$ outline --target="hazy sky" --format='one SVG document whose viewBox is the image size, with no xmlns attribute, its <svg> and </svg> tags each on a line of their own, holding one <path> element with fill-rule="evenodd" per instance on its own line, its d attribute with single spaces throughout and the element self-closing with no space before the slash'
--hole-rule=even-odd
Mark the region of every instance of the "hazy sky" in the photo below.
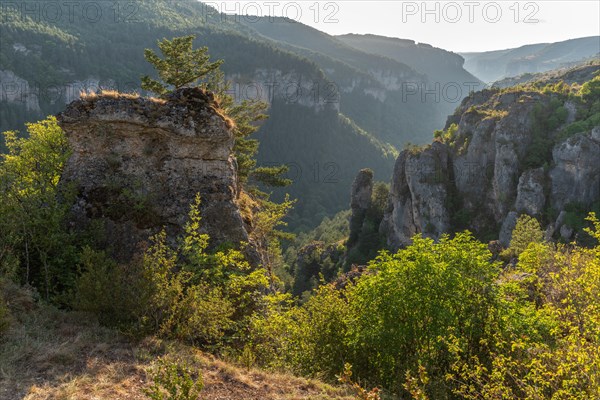
<svg viewBox="0 0 600 400">
<path fill-rule="evenodd" d="M 253 15 L 265 15 L 286 16 L 331 34 L 368 33 L 410 39 L 457 52 L 495 50 L 520 46 L 525 44 L 557 41 L 600 34 L 600 0 L 582 1 L 553 0 L 547 1 L 516 1 L 512 0 L 488 1 L 335 1 L 265 1 L 206 2 L 217 7 L 223 12 Z"/>
</svg>

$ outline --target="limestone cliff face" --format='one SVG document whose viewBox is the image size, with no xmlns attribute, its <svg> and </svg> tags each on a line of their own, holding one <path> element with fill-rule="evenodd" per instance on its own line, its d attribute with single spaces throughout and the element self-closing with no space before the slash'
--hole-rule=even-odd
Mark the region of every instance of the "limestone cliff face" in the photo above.
<svg viewBox="0 0 600 400">
<path fill-rule="evenodd" d="M 394 248 L 402 247 L 410 243 L 410 238 L 417 233 L 422 233 L 426 236 L 436 237 L 442 232 L 446 232 L 449 228 L 449 215 L 447 208 L 449 190 L 446 184 L 449 178 L 450 166 L 449 153 L 447 147 L 440 143 L 435 144 L 421 152 L 406 150 L 401 153 L 396 162 L 391 184 L 389 205 L 381 224 L 380 231 L 386 235 L 389 245 Z"/>
<path fill-rule="evenodd" d="M 534 107 L 546 107 L 556 96 L 538 91 L 513 89 L 508 91 L 490 90 L 475 93 L 465 99 L 453 116 L 449 117 L 446 129 L 456 123 L 456 130 L 445 137 L 441 137 L 425 148 L 404 150 L 398 157 L 392 179 L 389 206 L 379 230 L 386 235 L 389 246 L 397 248 L 409 244 L 411 236 L 417 233 L 436 238 L 443 233 L 453 230 L 469 229 L 486 238 L 499 238 L 502 245 L 507 246 L 518 215 L 524 213 L 539 217 L 546 226 L 548 234 L 570 239 L 573 231 L 564 226 L 564 210 L 575 204 L 588 210 L 600 200 L 600 127 L 581 132 L 563 140 L 554 140 L 560 128 L 542 134 L 555 141 L 542 165 L 533 165 L 524 161 L 541 145 L 534 143 L 533 125 L 540 122 L 534 120 Z M 571 122 L 576 111 L 574 104 L 567 101 L 562 105 L 568 114 L 564 124 Z"/>
<path fill-rule="evenodd" d="M 57 117 L 73 150 L 62 177 L 64 183 L 73 183 L 77 190 L 77 200 L 73 210 L 73 222 L 75 226 L 86 226 L 93 220 L 102 220 L 107 245 L 118 258 L 126 259 L 132 256 L 138 244 L 163 227 L 171 238 L 181 232 L 186 220 L 190 205 L 198 192 L 203 202 L 201 208 L 203 230 L 210 234 L 213 243 L 248 241 L 248 235 L 236 203 L 237 191 L 235 161 L 232 152 L 234 140 L 229 121 L 221 115 L 212 96 L 198 89 L 181 89 L 165 101 L 125 95 L 91 96 L 73 102 Z"/>
<path fill-rule="evenodd" d="M 350 248 L 356 244 L 361 231 L 362 226 L 371 203 L 371 199 L 373 188 L 373 171 L 368 169 L 364 169 L 359 171 L 352 185 L 351 192 L 351 202 L 350 204 L 352 212 L 350 220 L 350 232 L 347 244 L 348 248 Z"/>
</svg>

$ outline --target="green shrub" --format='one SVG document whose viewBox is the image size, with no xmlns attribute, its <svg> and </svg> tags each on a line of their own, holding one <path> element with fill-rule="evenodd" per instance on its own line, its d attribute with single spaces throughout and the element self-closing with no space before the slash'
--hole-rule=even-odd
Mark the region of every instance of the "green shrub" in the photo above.
<svg viewBox="0 0 600 400">
<path fill-rule="evenodd" d="M 146 297 L 143 292 L 141 277 L 135 268 L 128 268 L 118 264 L 103 252 L 93 250 L 86 246 L 82 251 L 81 258 L 80 274 L 76 281 L 72 302 L 73 309 L 94 313 L 102 324 L 113 326 L 120 326 L 134 322 L 141 311 Z"/>
<path fill-rule="evenodd" d="M 150 387 L 143 390 L 147 397 L 152 400 L 198 400 L 204 385 L 200 371 L 193 371 L 184 363 L 176 361 L 169 361 L 163 358 L 159 360 L 157 364 L 150 372 L 152 383 Z"/>
<path fill-rule="evenodd" d="M 507 398 L 530 399 L 581 399 L 600 398 L 600 314 L 597 306 L 600 302 L 600 247 L 586 248 L 576 247 L 568 249 L 560 246 L 556 248 L 549 244 L 534 243 L 521 253 L 515 271 L 507 271 L 501 282 L 499 294 L 501 317 L 489 327 L 492 335 L 487 343 L 488 361 L 478 357 L 469 357 L 451 345 L 451 352 L 456 356 L 447 379 L 456 383 L 452 392 L 463 399 L 486 399 Z M 600 238 L 600 223 L 592 212 L 588 219 L 594 227 L 586 230 L 596 241 Z M 531 282 L 536 283 L 537 293 L 542 294 L 531 299 Z"/>
<path fill-rule="evenodd" d="M 452 123 L 447 130 L 434 130 L 434 139 L 439 141 L 445 143 L 453 145 L 454 141 L 455 141 L 458 129 L 458 124 Z M 471 109 L 476 110 L 472 107 L 468 110 L 471 111 Z"/>
<path fill-rule="evenodd" d="M 357 376 L 373 385 L 381 385 L 399 394 L 404 391 L 405 376 L 408 371 L 418 375 L 419 365 L 423 365 L 430 373 L 431 383 L 428 389 L 435 394 L 434 398 L 442 398 L 447 391 L 443 386 L 444 376 L 442 367 L 448 360 L 445 348 L 438 339 L 457 329 L 461 334 L 461 347 L 472 353 L 476 353 L 484 336 L 486 320 L 490 309 L 494 303 L 493 292 L 494 281 L 500 272 L 499 265 L 489 262 L 490 255 L 485 245 L 476 241 L 468 234 L 461 233 L 452 239 L 444 235 L 439 242 L 417 236 L 413 238 L 413 244 L 393 255 L 384 253 L 369 264 L 374 273 L 365 275 L 348 290 L 349 318 L 346 339 L 351 350 L 351 362 Z"/>
<path fill-rule="evenodd" d="M 532 399 L 580 399 L 597 398 L 600 393 L 600 247 L 557 246 L 543 242 L 541 229 L 534 218 L 523 216 L 518 219 L 510 249 L 519 259 L 515 265 L 503 269 L 499 263 L 492 262 L 487 246 L 473 239 L 469 233 L 458 234 L 453 238 L 444 235 L 438 242 L 418 236 L 413 238 L 413 244 L 395 254 L 382 253 L 370 263 L 368 270 L 343 289 L 328 285 L 321 286 L 302 306 L 295 306 L 288 295 L 271 296 L 266 312 L 253 317 L 251 341 L 252 352 L 259 364 L 276 369 L 286 369 L 301 374 L 331 379 L 349 363 L 361 387 L 383 387 L 384 393 L 417 399 L 460 398 L 479 400 L 505 398 Z M 600 224 L 591 212 L 585 232 L 597 242 L 600 238 Z"/>
<path fill-rule="evenodd" d="M 86 247 L 82 252 L 80 274 L 77 279 L 72 304 L 74 308 L 95 313 L 104 324 L 121 326 L 135 334 L 157 334 L 204 346 L 219 344 L 227 333 L 232 334 L 243 330 L 249 323 L 250 316 L 262 307 L 262 298 L 271 283 L 264 268 L 253 270 L 240 251 L 232 249 L 210 253 L 206 251 L 209 239 L 208 235 L 200 233 L 200 198 L 196 197 L 195 202 L 190 206 L 189 219 L 185 227 L 185 232 L 175 245 L 168 244 L 165 230 L 150 238 L 150 244 L 141 257 L 128 265 L 119 265 L 104 254 Z"/>
<path fill-rule="evenodd" d="M 231 301 L 224 296 L 219 288 L 213 288 L 203 285 L 193 285 L 187 289 L 182 297 L 173 303 L 168 311 L 168 317 L 161 326 L 161 331 L 168 335 L 187 342 L 203 344 L 218 343 L 222 338 L 226 331 L 232 327 L 233 323 L 231 319 L 234 311 Z"/>
<path fill-rule="evenodd" d="M 256 315 L 253 319 L 251 341 L 254 353 L 259 364 L 275 369 L 286 369 L 298 374 L 326 377 L 333 381 L 337 373 L 342 370 L 349 350 L 344 341 L 348 308 L 342 294 L 330 285 L 322 285 L 314 293 L 301 307 L 294 307 L 288 295 L 275 295 L 270 298 L 270 304 L 265 315 Z"/>
<path fill-rule="evenodd" d="M 178 265 L 178 249 L 171 249 L 166 243 L 166 235 L 164 231 L 151 238 L 152 244 L 145 253 L 141 266 L 143 273 L 143 281 L 146 292 L 145 305 L 140 316 L 142 327 L 149 332 L 157 332 L 166 337 L 171 337 L 199 344 L 210 344 L 218 342 L 223 336 L 225 330 L 231 326 L 230 318 L 233 312 L 233 308 L 229 300 L 223 296 L 220 288 L 216 286 L 211 286 L 205 280 L 194 284 L 194 273 Z M 197 257 L 204 256 L 198 248 Z"/>
<path fill-rule="evenodd" d="M 585 102 L 592 102 L 600 100 L 600 75 L 598 75 L 589 81 L 584 83 L 581 88 L 579 94 Z"/>
<path fill-rule="evenodd" d="M 508 257 L 517 257 L 527 248 L 530 243 L 541 243 L 543 240 L 544 234 L 539 223 L 535 218 L 525 214 L 518 217 L 514 230 L 513 230 L 509 247 L 503 252 L 503 256 Z"/>
<path fill-rule="evenodd" d="M 17 132 L 9 131 L 3 133 L 8 152 L 0 155 L 0 221 L 2 228 L 0 234 L 0 267 L 8 262 L 12 269 L 18 259 L 18 266 L 14 275 L 22 282 L 36 286 L 48 301 L 72 285 L 77 257 L 75 246 L 76 237 L 65 228 L 64 220 L 74 198 L 72 189 L 66 185 L 59 187 L 59 182 L 63 167 L 70 154 L 68 142 L 55 117 L 50 116 L 46 120 L 27 124 L 28 138 L 20 137 Z"/>
</svg>

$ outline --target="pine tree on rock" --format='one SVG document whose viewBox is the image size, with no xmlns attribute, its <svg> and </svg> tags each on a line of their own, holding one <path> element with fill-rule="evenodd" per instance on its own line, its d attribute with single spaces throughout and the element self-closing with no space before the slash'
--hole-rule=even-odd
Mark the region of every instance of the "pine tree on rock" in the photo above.
<svg viewBox="0 0 600 400">
<path fill-rule="evenodd" d="M 208 80 L 218 69 L 224 60 L 218 60 L 214 62 L 210 62 L 210 58 L 207 47 L 203 47 L 198 49 L 193 49 L 194 34 L 188 36 L 172 38 L 172 40 L 164 39 L 158 42 L 158 46 L 164 58 L 159 57 L 152 49 L 146 49 L 144 53 L 145 59 L 155 67 L 162 82 L 153 79 L 148 76 L 142 77 L 142 89 L 156 93 L 160 96 L 164 96 L 172 91 L 185 87 L 189 87 L 194 86 L 202 80 Z"/>
</svg>

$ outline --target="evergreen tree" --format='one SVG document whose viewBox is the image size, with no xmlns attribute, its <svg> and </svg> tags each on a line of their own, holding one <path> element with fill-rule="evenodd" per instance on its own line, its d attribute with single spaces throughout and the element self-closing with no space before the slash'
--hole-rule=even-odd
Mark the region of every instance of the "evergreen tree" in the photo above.
<svg viewBox="0 0 600 400">
<path fill-rule="evenodd" d="M 146 76 L 142 77 L 142 88 L 164 97 L 172 91 L 185 87 L 197 86 L 214 93 L 222 110 L 235 122 L 233 132 L 236 140 L 234 148 L 238 166 L 238 179 L 241 185 L 245 185 L 251 176 L 256 181 L 269 186 L 288 186 L 291 181 L 282 177 L 288 170 L 287 166 L 265 167 L 256 167 L 256 155 L 259 144 L 257 140 L 248 137 L 259 129 L 258 122 L 267 118 L 265 112 L 268 106 L 265 102 L 257 100 L 245 100 L 236 104 L 234 97 L 228 93 L 231 85 L 225 79 L 224 74 L 219 68 L 224 60 L 220 60 L 211 63 L 207 47 L 193 49 L 194 35 L 182 37 L 177 37 L 172 40 L 164 39 L 158 42 L 158 46 L 165 58 L 160 58 L 152 49 L 146 49 L 144 54 L 147 61 L 151 63 L 157 71 L 161 82 Z"/>
<path fill-rule="evenodd" d="M 144 53 L 145 59 L 155 67 L 162 82 L 153 79 L 148 76 L 142 77 L 142 89 L 156 93 L 161 96 L 164 96 L 170 92 L 170 86 L 176 90 L 188 86 L 192 86 L 202 79 L 208 79 L 211 74 L 215 73 L 223 62 L 223 60 L 219 60 L 215 62 L 210 62 L 210 57 L 207 53 L 209 48 L 205 47 L 197 49 L 193 49 L 194 34 L 188 36 L 172 38 L 172 40 L 164 39 L 158 42 L 158 47 L 165 58 L 160 58 L 152 49 L 146 49 Z"/>
</svg>

